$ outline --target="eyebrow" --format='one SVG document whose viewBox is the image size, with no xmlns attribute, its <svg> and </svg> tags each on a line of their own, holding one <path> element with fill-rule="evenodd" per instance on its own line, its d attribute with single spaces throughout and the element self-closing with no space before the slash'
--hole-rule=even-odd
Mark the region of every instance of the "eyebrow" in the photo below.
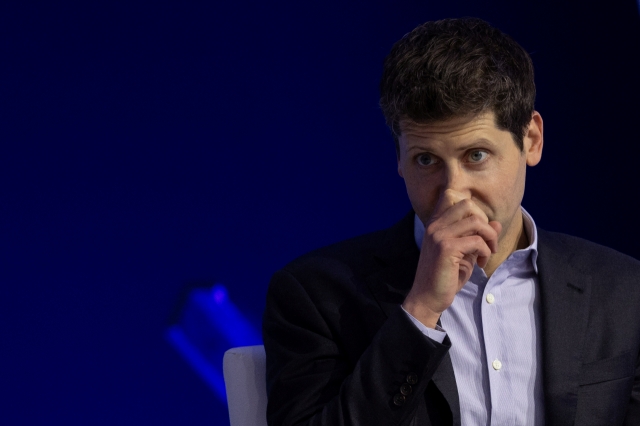
<svg viewBox="0 0 640 426">
<path fill-rule="evenodd" d="M 479 138 L 465 145 L 458 147 L 455 151 L 459 152 L 468 150 L 474 148 L 480 147 L 486 145 L 495 146 L 495 143 L 488 139 L 484 138 Z M 414 145 L 409 147 L 407 151 L 408 153 L 414 150 L 424 150 L 424 147 L 418 145 Z"/>
<path fill-rule="evenodd" d="M 484 145 L 489 145 L 493 147 L 495 144 L 494 142 L 488 139 L 484 138 L 480 138 L 466 145 L 460 147 L 455 150 L 458 151 L 464 151 L 477 147 Z"/>
</svg>

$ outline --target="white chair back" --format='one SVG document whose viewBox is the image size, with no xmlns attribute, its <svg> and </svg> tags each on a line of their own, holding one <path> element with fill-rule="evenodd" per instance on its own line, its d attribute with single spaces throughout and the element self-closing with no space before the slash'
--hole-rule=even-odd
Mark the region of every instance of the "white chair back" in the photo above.
<svg viewBox="0 0 640 426">
<path fill-rule="evenodd" d="M 226 351 L 223 360 L 223 369 L 231 426 L 267 426 L 266 415 L 267 400 L 266 387 L 266 356 L 263 345 L 232 348 Z"/>
</svg>

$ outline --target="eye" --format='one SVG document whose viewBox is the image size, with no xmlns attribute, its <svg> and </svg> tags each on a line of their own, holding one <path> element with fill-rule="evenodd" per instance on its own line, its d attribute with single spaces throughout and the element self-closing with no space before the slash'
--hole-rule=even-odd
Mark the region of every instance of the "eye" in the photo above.
<svg viewBox="0 0 640 426">
<path fill-rule="evenodd" d="M 421 154 L 417 157 L 417 161 L 420 165 L 424 166 L 428 166 L 433 164 L 437 162 L 434 156 L 433 155 L 426 153 L 422 153 L 424 154 Z"/>
<path fill-rule="evenodd" d="M 469 158 L 471 162 L 475 162 L 476 163 L 481 162 L 487 158 L 488 154 L 486 151 L 485 151 L 477 150 L 479 151 L 474 151 L 470 153 Z"/>
</svg>

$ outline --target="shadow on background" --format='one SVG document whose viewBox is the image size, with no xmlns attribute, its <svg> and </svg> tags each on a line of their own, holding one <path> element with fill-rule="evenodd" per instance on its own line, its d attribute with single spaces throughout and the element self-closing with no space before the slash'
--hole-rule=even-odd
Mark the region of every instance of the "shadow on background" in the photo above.
<svg viewBox="0 0 640 426">
<path fill-rule="evenodd" d="M 514 37 L 531 53 L 537 71 L 538 109 L 545 120 L 546 143 L 542 164 L 531 170 L 524 205 L 541 227 L 582 236 L 640 258 L 635 200 L 639 181 L 638 152 L 640 22 L 636 0 L 615 0 L 586 8 L 550 1 L 517 4 L 510 2 L 329 1 L 320 3 L 286 2 L 112 3 L 25 4 L 0 6 L 2 154 L 0 158 L 1 265 L 2 373 L 3 405 L 0 422 L 9 425 L 228 425 L 226 407 L 164 338 L 168 319 L 186 283 L 196 280 L 224 283 L 229 296 L 254 326 L 259 327 L 269 275 L 293 258 L 318 246 L 391 225 L 410 209 L 401 179 L 396 174 L 393 144 L 376 102 L 382 60 L 394 42 L 424 20 L 470 15 L 484 18 Z"/>
</svg>

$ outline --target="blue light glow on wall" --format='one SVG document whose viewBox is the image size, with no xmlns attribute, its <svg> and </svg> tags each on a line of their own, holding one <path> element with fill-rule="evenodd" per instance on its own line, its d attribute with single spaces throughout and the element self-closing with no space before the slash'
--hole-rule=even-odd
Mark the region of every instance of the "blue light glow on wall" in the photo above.
<svg viewBox="0 0 640 426">
<path fill-rule="evenodd" d="M 219 398 L 226 403 L 226 395 L 222 371 L 222 359 L 226 350 L 233 347 L 257 345 L 262 344 L 261 336 L 258 331 L 232 302 L 225 287 L 219 283 L 208 289 L 199 288 L 191 291 L 177 324 L 170 327 L 167 332 L 167 338 L 185 359 L 208 384 Z"/>
</svg>

